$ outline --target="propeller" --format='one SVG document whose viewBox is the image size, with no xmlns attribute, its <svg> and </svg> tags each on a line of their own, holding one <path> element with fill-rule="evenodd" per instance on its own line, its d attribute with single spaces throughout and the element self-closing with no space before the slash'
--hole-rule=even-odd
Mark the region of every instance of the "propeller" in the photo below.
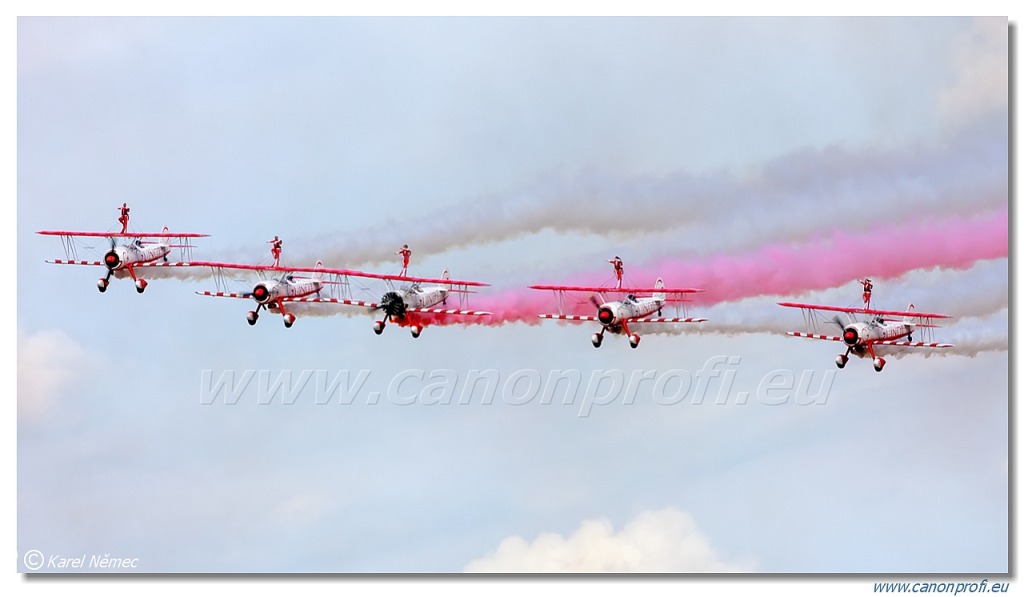
<svg viewBox="0 0 1024 597">
<path fill-rule="evenodd" d="M 395 291 L 389 291 L 383 295 L 379 304 L 375 307 L 371 308 L 371 312 L 378 310 L 383 310 L 389 316 L 401 318 L 405 316 L 406 305 L 400 293 Z"/>
<path fill-rule="evenodd" d="M 121 263 L 121 259 L 116 250 L 116 243 L 113 237 L 109 237 L 110 248 L 104 256 L 103 261 L 108 270 L 107 279 L 109 278 L 115 268 L 117 268 Z"/>
<path fill-rule="evenodd" d="M 597 310 L 597 317 L 600 323 L 607 325 L 611 324 L 614 319 L 614 314 L 612 309 L 601 305 L 597 298 L 593 295 L 590 295 L 589 299 Z"/>
<path fill-rule="evenodd" d="M 843 324 L 838 315 L 835 315 L 831 320 L 834 324 L 838 326 L 841 332 L 845 330 L 846 326 Z"/>
</svg>

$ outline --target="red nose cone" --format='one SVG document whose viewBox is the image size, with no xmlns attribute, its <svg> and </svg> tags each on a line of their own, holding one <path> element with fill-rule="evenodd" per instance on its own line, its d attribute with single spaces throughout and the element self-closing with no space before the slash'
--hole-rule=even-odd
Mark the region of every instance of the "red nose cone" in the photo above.
<svg viewBox="0 0 1024 597">
<path fill-rule="evenodd" d="M 843 338 L 844 342 L 848 344 L 853 344 L 857 342 L 858 336 L 856 331 L 852 329 L 848 329 L 844 331 Z"/>
<path fill-rule="evenodd" d="M 114 268 L 118 266 L 120 262 L 120 258 L 115 251 L 109 251 L 104 258 L 104 262 L 108 268 Z"/>
<path fill-rule="evenodd" d="M 598 312 L 598 319 L 601 323 L 606 325 L 611 323 L 613 321 L 614 317 L 613 313 L 611 309 L 606 307 L 601 307 Z"/>
<path fill-rule="evenodd" d="M 252 294 L 254 299 L 259 302 L 266 300 L 269 294 L 268 289 L 264 285 L 260 284 L 255 287 Z"/>
</svg>

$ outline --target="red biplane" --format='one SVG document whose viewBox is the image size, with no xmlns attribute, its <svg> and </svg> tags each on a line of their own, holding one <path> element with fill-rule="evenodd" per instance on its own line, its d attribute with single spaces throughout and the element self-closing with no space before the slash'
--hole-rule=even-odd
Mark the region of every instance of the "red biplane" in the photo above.
<svg viewBox="0 0 1024 597">
<path fill-rule="evenodd" d="M 840 332 L 840 336 L 803 332 L 787 332 L 789 336 L 841 342 L 847 346 L 846 351 L 835 358 L 837 368 L 844 368 L 851 354 L 861 358 L 871 358 L 876 371 L 881 372 L 887 362 L 876 350 L 882 347 L 951 348 L 952 344 L 938 343 L 930 341 L 914 342 L 913 335 L 916 330 L 921 329 L 923 334 L 930 335 L 930 330 L 937 327 L 933 320 L 951 317 L 945 314 L 917 312 L 911 303 L 905 311 L 882 310 L 865 307 L 845 307 L 787 302 L 779 302 L 781 306 L 802 309 L 808 327 L 815 328 L 824 323 L 835 325 Z M 849 320 L 845 323 L 835 314 L 830 320 L 820 315 L 822 311 L 832 313 L 846 313 Z M 857 314 L 870 316 L 866 321 L 857 321 L 852 316 Z M 870 294 L 866 290 L 864 299 L 865 305 L 869 304 Z"/>
<path fill-rule="evenodd" d="M 413 337 L 417 338 L 432 318 L 454 316 L 486 316 L 489 312 L 467 309 L 467 295 L 475 292 L 470 289 L 488 285 L 480 282 L 449 279 L 447 269 L 438 279 L 375 273 L 346 269 L 324 268 L 320 262 L 313 268 L 290 268 L 277 265 L 256 265 L 204 262 L 201 264 L 213 268 L 218 287 L 226 287 L 224 270 L 248 270 L 263 273 L 281 273 L 281 277 L 261 279 L 250 292 L 206 291 L 196 293 L 205 296 L 252 299 L 258 303 L 256 309 L 249 312 L 247 319 L 251 326 L 256 323 L 261 308 L 282 313 L 286 327 L 291 327 L 296 318 L 295 314 L 286 311 L 286 303 L 327 303 L 369 308 L 371 312 L 380 311 L 383 316 L 374 322 L 373 331 L 380 335 L 389 321 L 410 328 Z M 354 297 L 352 278 L 380 280 L 388 287 L 379 302 Z M 437 305 L 446 305 L 451 294 L 459 295 L 460 308 L 438 308 Z M 294 276 L 301 273 L 313 273 L 313 278 L 301 278 Z M 324 290 L 329 288 L 330 296 L 322 296 Z"/>
<path fill-rule="evenodd" d="M 685 295 L 704 291 L 696 288 L 666 288 L 662 279 L 658 277 L 653 288 L 634 288 L 621 286 L 622 261 L 617 256 L 612 263 L 616 273 L 617 283 L 616 287 L 602 287 L 551 285 L 531 285 L 530 289 L 554 291 L 559 313 L 540 314 L 539 318 L 579 322 L 598 322 L 602 329 L 592 335 L 591 342 L 596 349 L 601 346 L 605 332 L 626 335 L 631 348 L 637 348 L 641 339 L 640 335 L 629 329 L 631 324 L 676 324 L 705 322 L 706 318 L 682 317 L 662 317 L 662 311 L 668 303 L 685 304 Z M 590 293 L 589 300 L 596 309 L 596 315 L 565 314 L 569 302 L 566 293 Z M 606 301 L 602 297 L 606 294 L 621 295 L 621 299 Z M 647 297 L 637 296 L 643 294 L 651 294 Z M 657 317 L 649 317 L 656 313 Z"/>
<path fill-rule="evenodd" d="M 101 266 L 107 269 L 106 275 L 97 281 L 98 291 L 103 292 L 107 290 L 111 276 L 123 277 L 126 272 L 134 282 L 138 293 L 143 293 L 149 283 L 136 270 L 160 267 L 191 267 L 197 265 L 190 261 L 192 245 L 188 244 L 188 239 L 208 236 L 207 234 L 183 232 L 170 232 L 166 226 L 160 233 L 110 232 L 92 232 L 53 230 L 38 231 L 37 234 L 61 237 L 66 259 L 49 260 L 48 263 L 67 265 Z M 80 260 L 78 253 L 85 248 L 79 246 L 80 238 L 106 238 L 109 242 L 109 248 L 104 254 L 102 260 Z M 180 250 L 179 261 L 169 261 L 168 256 L 175 247 Z M 118 245 L 118 239 L 129 241 Z"/>
</svg>

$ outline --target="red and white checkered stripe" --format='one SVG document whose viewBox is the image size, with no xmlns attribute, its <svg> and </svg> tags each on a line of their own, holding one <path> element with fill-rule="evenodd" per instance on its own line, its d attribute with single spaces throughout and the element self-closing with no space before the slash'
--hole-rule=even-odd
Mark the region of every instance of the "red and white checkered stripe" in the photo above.
<svg viewBox="0 0 1024 597">
<path fill-rule="evenodd" d="M 597 321 L 597 318 L 592 316 L 572 315 L 548 314 L 540 314 L 539 317 L 543 319 L 550 319 L 574 321 Z"/>
<path fill-rule="evenodd" d="M 788 332 L 787 335 L 797 337 L 816 339 L 823 340 L 840 341 L 841 339 L 837 336 L 832 336 L 817 334 L 813 334 L 801 332 Z"/>
</svg>

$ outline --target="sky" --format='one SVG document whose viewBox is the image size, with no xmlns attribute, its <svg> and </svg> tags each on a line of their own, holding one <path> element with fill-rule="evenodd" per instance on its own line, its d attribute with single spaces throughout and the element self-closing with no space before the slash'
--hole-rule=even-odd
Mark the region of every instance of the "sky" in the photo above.
<svg viewBox="0 0 1024 597">
<path fill-rule="evenodd" d="M 17 20 L 17 571 L 37 549 L 50 572 L 64 558 L 123 557 L 145 572 L 480 572 L 525 571 L 998 574 L 1009 569 L 1009 136 L 1007 19 L 993 18 L 38 18 Z M 287 330 L 273 313 L 245 326 L 246 302 L 195 296 L 216 284 L 206 269 L 156 276 L 141 296 L 123 279 L 98 294 L 95 269 L 46 264 L 64 256 L 59 239 L 32 234 L 41 229 L 112 230 L 122 201 L 130 205 L 134 231 L 201 231 L 194 258 L 266 264 L 273 235 L 284 238 L 283 263 L 398 273 L 397 247 L 412 247 L 411 274 L 488 281 L 469 304 L 496 314 L 473 325 L 430 325 L 417 340 L 395 326 L 376 337 L 364 310 L 309 309 Z M 591 326 L 539 322 L 533 315 L 556 308 L 553 295 L 525 288 L 536 283 L 609 284 L 614 254 L 625 259 L 627 283 L 703 287 L 686 311 L 709 322 L 644 333 L 636 351 L 614 335 L 594 351 Z M 954 317 L 933 335 L 956 349 L 893 354 L 881 374 L 859 358 L 840 371 L 832 364 L 839 345 L 787 337 L 785 331 L 809 331 L 799 313 L 775 305 L 779 300 L 857 305 L 862 275 L 873 277 L 877 307 L 943 312 Z M 232 290 L 249 290 L 257 278 L 242 274 L 225 281 Z M 103 254 L 103 239 L 78 245 L 83 257 Z M 357 292 L 378 299 L 384 288 L 369 282 Z"/>
</svg>

